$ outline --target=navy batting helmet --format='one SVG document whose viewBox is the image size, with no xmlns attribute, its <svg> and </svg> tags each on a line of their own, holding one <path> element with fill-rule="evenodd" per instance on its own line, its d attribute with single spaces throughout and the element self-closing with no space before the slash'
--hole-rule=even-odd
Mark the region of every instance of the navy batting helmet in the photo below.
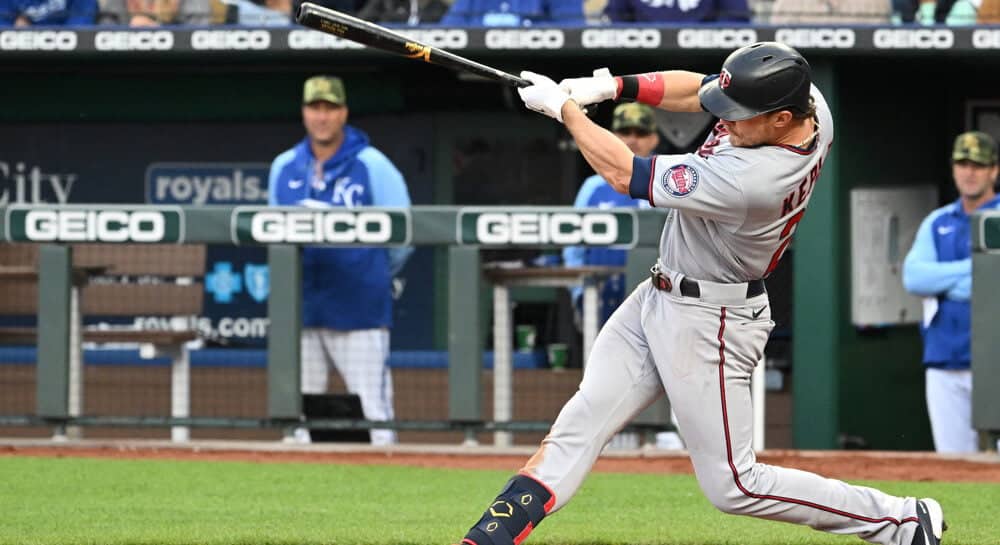
<svg viewBox="0 0 1000 545">
<path fill-rule="evenodd" d="M 811 81 L 811 72 L 809 64 L 795 49 L 777 42 L 762 42 L 739 48 L 728 56 L 717 79 L 702 86 L 698 94 L 703 108 L 720 118 L 729 121 L 739 121 L 765 113 L 782 109 L 796 110 L 803 113 L 808 112 Z"/>
</svg>

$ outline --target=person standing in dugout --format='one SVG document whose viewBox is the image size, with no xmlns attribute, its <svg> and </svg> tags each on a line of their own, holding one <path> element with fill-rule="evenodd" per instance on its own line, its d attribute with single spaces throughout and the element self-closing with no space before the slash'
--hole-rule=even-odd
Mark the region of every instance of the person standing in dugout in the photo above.
<svg viewBox="0 0 1000 545">
<path fill-rule="evenodd" d="M 831 533 L 855 535 L 868 542 L 886 545 L 938 545 L 945 527 L 940 503 L 929 498 L 898 497 L 805 472 L 757 463 L 752 448 L 750 374 L 762 356 L 772 325 L 764 279 L 776 266 L 803 215 L 834 139 L 833 120 L 823 95 L 812 85 L 809 63 L 794 48 L 768 41 L 737 49 L 725 61 L 719 74 L 707 75 L 678 70 L 614 77 L 599 69 L 594 76 L 555 81 L 535 73 L 520 74 L 534 84 L 518 90 L 525 106 L 564 123 L 587 161 L 617 191 L 673 211 L 661 237 L 659 261 L 652 267 L 650 280 L 640 284 L 600 330 L 577 392 L 565 405 L 538 450 L 506 485 L 460 542 L 465 545 L 520 545 L 541 521 L 570 502 L 611 436 L 666 391 L 691 457 L 699 485 L 711 503 L 724 512 L 800 524 Z M 673 111 L 709 111 L 720 119 L 703 145 L 695 153 L 637 158 L 615 135 L 591 122 L 580 108 L 609 99 L 636 101 Z"/>
<path fill-rule="evenodd" d="M 972 422 L 971 324 L 972 268 L 970 237 L 970 215 L 979 211 L 1000 209 L 1000 200 L 993 189 L 998 173 L 996 141 L 988 134 L 976 131 L 963 133 L 956 138 L 951 156 L 953 178 L 959 197 L 956 201 L 935 210 L 924 219 L 918 230 L 913 244 L 903 264 L 903 284 L 908 291 L 925 298 L 924 308 L 925 314 L 921 329 L 924 343 L 925 392 L 935 449 L 940 453 L 970 453 L 978 451 L 979 439 Z"/>
<path fill-rule="evenodd" d="M 376 421 L 394 420 L 392 379 L 387 361 L 389 354 L 389 330 L 392 320 L 392 278 L 404 265 L 413 248 L 305 247 L 302 256 L 303 314 L 301 348 L 302 392 L 308 394 L 327 393 L 329 368 L 334 365 L 343 378 L 348 391 L 359 396 L 366 419 Z M 351 208 L 363 206 L 410 207 L 410 199 L 404 178 L 387 157 L 371 145 L 365 132 L 347 124 L 348 110 L 344 85 L 338 77 L 316 76 L 304 82 L 302 116 L 307 136 L 292 148 L 277 156 L 272 163 L 269 178 L 269 204 L 277 206 L 302 206 L 314 208 Z M 372 429 L 371 444 L 384 445 L 396 443 L 396 433 L 390 429 Z M 308 430 L 297 429 L 294 439 L 299 442 L 310 442 Z"/>
</svg>

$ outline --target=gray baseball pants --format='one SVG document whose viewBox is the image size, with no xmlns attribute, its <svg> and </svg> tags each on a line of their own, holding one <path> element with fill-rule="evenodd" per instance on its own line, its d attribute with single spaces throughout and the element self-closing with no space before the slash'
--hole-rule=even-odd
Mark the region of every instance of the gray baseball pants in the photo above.
<svg viewBox="0 0 1000 545">
<path fill-rule="evenodd" d="M 807 525 L 815 529 L 838 534 L 854 534 L 874 544 L 909 545 L 918 526 L 915 498 L 902 498 L 802 471 L 757 463 L 752 447 L 751 372 L 762 356 L 772 325 L 767 293 L 747 299 L 746 284 L 715 284 L 701 281 L 699 298 L 680 296 L 680 274 L 664 271 L 672 280 L 669 290 L 658 289 L 648 280 L 639 285 L 602 328 L 590 356 L 578 392 L 566 403 L 546 438 L 521 472 L 545 484 L 556 496 L 553 512 L 571 500 L 611 436 L 666 391 L 678 421 L 680 433 L 687 445 L 699 485 L 711 503 L 723 512 Z"/>
</svg>

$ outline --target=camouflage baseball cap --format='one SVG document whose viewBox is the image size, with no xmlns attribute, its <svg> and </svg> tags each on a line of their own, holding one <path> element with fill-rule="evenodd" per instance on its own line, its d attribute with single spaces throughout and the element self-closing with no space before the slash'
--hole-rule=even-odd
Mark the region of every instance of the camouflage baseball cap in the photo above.
<svg viewBox="0 0 1000 545">
<path fill-rule="evenodd" d="M 983 132 L 975 131 L 971 131 L 959 135 L 955 140 L 952 161 L 959 161 L 968 160 L 982 165 L 991 166 L 997 163 L 998 155 L 996 142 L 991 136 Z"/>
<path fill-rule="evenodd" d="M 654 111 L 650 106 L 639 103 L 624 103 L 617 106 L 613 112 L 612 131 L 617 131 L 631 128 L 643 130 L 650 132 L 656 132 L 657 126 Z"/>
<path fill-rule="evenodd" d="M 314 76 L 305 81 L 303 93 L 303 104 L 308 104 L 319 101 L 324 101 L 343 106 L 346 102 L 346 94 L 342 80 L 339 78 L 331 76 Z"/>
</svg>

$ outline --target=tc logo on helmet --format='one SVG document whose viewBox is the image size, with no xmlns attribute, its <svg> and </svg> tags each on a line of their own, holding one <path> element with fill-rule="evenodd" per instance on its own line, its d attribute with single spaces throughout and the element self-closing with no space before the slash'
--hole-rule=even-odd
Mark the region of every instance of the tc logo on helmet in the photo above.
<svg viewBox="0 0 1000 545">
<path fill-rule="evenodd" d="M 724 89 L 728 88 L 731 83 L 731 77 L 732 79 L 731 73 L 727 69 L 723 68 L 719 76 L 719 84 L 720 88 Z"/>
</svg>

